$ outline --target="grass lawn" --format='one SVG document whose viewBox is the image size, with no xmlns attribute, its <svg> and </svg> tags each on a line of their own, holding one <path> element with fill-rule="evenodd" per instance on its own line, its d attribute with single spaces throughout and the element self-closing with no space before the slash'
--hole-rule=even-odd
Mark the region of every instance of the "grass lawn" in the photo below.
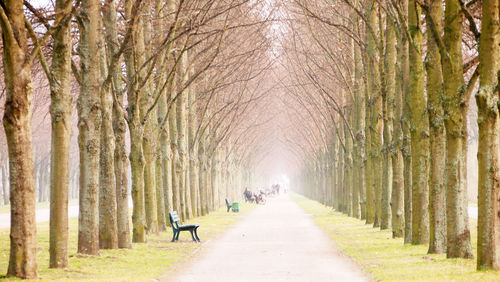
<svg viewBox="0 0 500 282">
<path fill-rule="evenodd" d="M 293 198 L 306 213 L 312 214 L 316 223 L 329 234 L 329 235 L 344 252 L 356 260 L 375 280 L 392 281 L 500 281 L 500 272 L 492 271 L 475 271 L 476 260 L 456 259 L 446 259 L 445 254 L 435 255 L 426 254 L 428 247 L 423 245 L 418 246 L 404 245 L 403 239 L 392 239 L 392 234 L 390 230 L 381 230 L 365 224 L 360 220 L 349 217 L 317 202 L 293 193 Z M 470 223 L 473 250 L 476 254 L 477 232 L 477 221 L 473 219 Z"/>
<path fill-rule="evenodd" d="M 179 242 L 171 243 L 172 233 L 171 228 L 157 236 L 148 236 L 148 244 L 133 244 L 132 249 L 100 250 L 100 256 L 84 257 L 76 254 L 77 247 L 78 219 L 71 219 L 69 223 L 69 244 L 70 252 L 69 267 L 65 269 L 49 269 L 49 223 L 42 223 L 37 225 L 38 239 L 38 260 L 39 278 L 45 280 L 58 280 L 67 281 L 71 280 L 116 281 L 150 281 L 173 269 L 175 265 L 188 260 L 204 243 L 215 238 L 243 216 L 249 213 L 256 206 L 243 203 L 240 213 L 226 212 L 225 207 L 206 216 L 196 218 L 188 222 L 200 224 L 198 234 L 203 243 L 193 243 L 189 232 L 181 232 Z M 2 229 L 0 233 L 0 278 L 5 276 L 8 267 L 9 247 L 9 229 Z"/>
</svg>

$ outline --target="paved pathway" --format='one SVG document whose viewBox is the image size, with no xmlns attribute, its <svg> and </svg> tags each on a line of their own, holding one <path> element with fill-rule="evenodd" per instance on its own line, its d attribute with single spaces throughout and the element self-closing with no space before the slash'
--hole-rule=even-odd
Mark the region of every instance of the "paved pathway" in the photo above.
<svg viewBox="0 0 500 282">
<path fill-rule="evenodd" d="M 36 215 L 35 213 L 37 223 L 48 222 L 50 219 L 50 209 L 48 208 L 41 208 L 36 210 Z M 10 228 L 10 212 L 6 212 L 4 213 L 0 213 L 0 229 L 9 228 Z M 70 205 L 68 207 L 68 218 L 71 218 L 78 217 L 79 213 L 79 210 L 78 201 L 75 201 L 76 205 L 74 204 L 70 201 Z M 129 199 L 129 207 L 131 210 L 132 206 L 132 201 L 133 200 Z"/>
<path fill-rule="evenodd" d="M 353 261 L 342 254 L 322 230 L 314 224 L 311 216 L 304 213 L 289 197 L 285 195 L 271 200 L 265 205 L 258 208 L 228 231 L 218 240 L 211 242 L 192 260 L 184 266 L 179 267 L 173 274 L 166 274 L 163 280 L 168 281 L 368 281 L 369 279 Z M 201 226 L 199 233 L 204 234 Z"/>
<path fill-rule="evenodd" d="M 45 208 L 43 209 L 37 209 L 36 212 L 36 221 L 37 223 L 49 221 L 50 217 L 50 210 L 49 208 Z M 0 229 L 9 228 L 10 228 L 10 213 L 0 213 Z M 69 218 L 76 217 L 78 216 L 79 208 L 78 206 L 69 206 L 68 209 L 68 214 Z"/>
</svg>

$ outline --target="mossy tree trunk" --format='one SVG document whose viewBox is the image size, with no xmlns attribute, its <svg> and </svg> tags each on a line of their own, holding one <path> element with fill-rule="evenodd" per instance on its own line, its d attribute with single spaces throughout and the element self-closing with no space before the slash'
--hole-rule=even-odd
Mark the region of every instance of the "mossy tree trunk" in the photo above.
<svg viewBox="0 0 500 282">
<path fill-rule="evenodd" d="M 100 166 L 100 146 L 102 117 L 101 98 L 101 81 L 99 48 L 100 10 L 100 2 L 93 0 L 82 2 L 81 8 L 78 13 L 78 21 L 80 32 L 80 39 L 79 50 L 82 75 L 81 79 L 82 83 L 77 106 L 79 119 L 78 123 L 79 131 L 80 167 L 79 225 L 78 246 L 78 253 L 93 255 L 99 255 L 99 188 Z"/>
<path fill-rule="evenodd" d="M 477 269 L 500 269 L 500 259 L 499 255 L 500 243 L 500 224 L 498 216 L 500 212 L 500 206 L 498 202 L 500 189 L 499 174 L 499 110 L 498 73 L 500 60 L 499 47 L 499 0 L 482 0 L 482 18 L 479 57 L 480 62 L 479 66 L 480 80 L 479 90 L 476 96 L 478 108 L 479 139 L 478 154 L 479 173 L 478 178 L 479 189 L 478 196 L 478 239 L 477 246 L 478 250 Z"/>
<path fill-rule="evenodd" d="M 404 220 L 405 224 L 404 229 L 404 243 L 407 244 L 411 243 L 412 239 L 412 220 L 413 216 L 412 201 L 412 170 L 411 147 L 410 121 L 409 112 L 410 105 L 409 84 L 410 75 L 409 64 L 409 38 L 403 33 L 400 44 L 400 56 L 402 81 L 401 90 L 403 98 L 403 110 L 401 118 L 402 130 L 402 141 L 401 148 L 404 166 L 403 176 L 404 182 Z M 408 5 L 408 0 L 403 0 L 402 3 L 403 14 L 407 15 Z M 407 23 L 407 16 L 405 22 Z"/>
<path fill-rule="evenodd" d="M 391 202 L 393 178 L 393 167 L 392 163 L 393 145 L 393 131 L 394 109 L 394 103 L 396 75 L 396 43 L 395 24 L 390 16 L 386 18 L 384 69 L 384 73 L 383 84 L 384 88 L 382 92 L 383 104 L 383 115 L 384 119 L 383 132 L 383 138 L 384 142 L 383 151 L 384 153 L 383 168 L 382 198 L 381 203 L 381 229 L 387 229 L 391 227 L 391 219 L 392 215 L 391 208 Z"/>
<path fill-rule="evenodd" d="M 424 244 L 428 243 L 429 237 L 429 229 L 428 206 L 429 199 L 428 188 L 429 156 L 428 152 L 429 144 L 429 129 L 427 113 L 427 107 L 424 92 L 424 70 L 422 56 L 422 50 L 423 37 L 421 29 L 421 9 L 414 0 L 408 1 L 408 24 L 410 35 L 412 39 L 409 50 L 409 65 L 410 69 L 409 86 L 409 114 L 411 138 L 412 179 L 412 244 Z"/>
<path fill-rule="evenodd" d="M 132 234 L 132 241 L 138 243 L 146 243 L 146 233 L 147 229 L 145 217 L 144 174 L 145 161 L 143 150 L 143 145 L 144 125 L 143 127 L 139 101 L 142 95 L 144 95 L 144 90 L 137 89 L 137 85 L 133 81 L 129 81 L 127 94 L 128 106 L 127 111 L 130 136 L 130 152 L 129 156 L 131 171 L 133 210 L 132 219 L 133 228 Z M 143 16 L 137 18 L 136 26 L 132 33 L 132 37 L 125 51 L 124 56 L 126 65 L 127 77 L 139 80 L 141 75 L 136 75 L 136 71 L 142 64 L 142 54 L 144 53 L 143 28 Z M 133 13 L 137 13 L 141 11 L 132 11 L 132 0 L 127 0 L 125 4 L 125 15 L 128 20 L 132 19 Z"/>
<path fill-rule="evenodd" d="M 354 74 L 353 78 L 354 88 L 353 108 L 354 130 L 355 137 L 354 144 L 354 166 L 355 168 L 353 196 L 353 216 L 357 218 L 365 218 L 365 207 L 362 195 L 365 188 L 365 137 L 365 99 L 363 91 L 363 70 L 361 50 L 359 45 L 352 40 L 354 63 Z M 355 30 L 359 32 L 359 18 L 356 17 L 355 26 L 354 25 Z"/>
<path fill-rule="evenodd" d="M 430 157 L 429 202 L 429 221 L 430 227 L 429 248 L 428 253 L 442 253 L 446 252 L 446 202 L 445 171 L 446 149 L 446 139 L 444 123 L 444 111 L 442 103 L 443 89 L 443 80 L 441 64 L 441 59 L 437 42 L 435 37 L 430 31 L 426 33 L 427 49 L 426 66 L 427 78 L 427 95 L 430 131 Z M 427 25 L 434 24 L 434 29 L 438 32 L 440 36 L 443 31 L 442 22 L 442 1 L 432 1 L 426 14 L 426 19 Z"/>
<path fill-rule="evenodd" d="M 473 258 L 468 224 L 466 171 L 467 139 L 466 116 L 469 102 L 466 94 L 463 73 L 462 38 L 463 13 L 460 6 L 459 0 L 446 0 L 444 42 L 446 49 L 441 51 L 446 53 L 443 64 L 444 96 L 444 106 L 446 117 L 445 123 L 446 133 L 446 199 L 447 221 L 447 258 Z"/>
<path fill-rule="evenodd" d="M 51 102 L 50 111 L 52 124 L 51 141 L 51 146 L 50 215 L 50 240 L 49 244 L 50 262 L 49 266 L 52 268 L 65 268 L 68 264 L 68 196 L 70 176 L 70 168 L 69 159 L 72 130 L 71 120 L 72 114 L 71 77 L 71 54 L 72 48 L 70 31 L 71 21 L 68 20 L 63 22 L 57 31 L 54 35 L 52 62 L 49 79 L 51 92 Z M 56 13 L 69 14 L 72 8 L 72 2 L 65 0 L 58 0 L 56 3 Z"/>
<path fill-rule="evenodd" d="M 366 224 L 378 224 L 375 219 L 376 215 L 376 205 L 375 201 L 377 181 L 376 177 L 379 173 L 379 168 L 376 163 L 374 151 L 377 149 L 373 141 L 376 135 L 373 126 L 374 118 L 372 117 L 377 115 L 374 113 L 373 96 L 377 95 L 376 74 L 378 71 L 378 66 L 376 61 L 376 36 L 373 29 L 377 29 L 377 10 L 375 1 L 369 1 L 365 6 L 365 11 L 367 19 L 366 26 L 367 32 L 365 33 L 366 37 L 366 52 L 364 55 L 364 61 L 366 77 L 365 95 L 366 111 L 366 131 L 366 150 L 367 164 L 365 172 L 366 178 Z M 372 29 L 372 32 L 367 31 Z"/>
<path fill-rule="evenodd" d="M 392 118 L 393 124 L 393 136 L 391 146 L 392 168 L 393 172 L 392 183 L 391 204 L 392 212 L 392 230 L 393 238 L 404 237 L 405 222 L 404 199 L 405 188 L 404 175 L 404 164 L 402 148 L 403 130 L 403 109 L 404 105 L 403 98 L 403 85 L 405 84 L 403 76 L 403 65 L 402 58 L 403 44 L 402 36 L 404 36 L 402 31 L 396 32 L 397 45 L 398 43 L 396 66 L 396 86 L 393 99 L 392 100 L 394 110 Z M 391 99 L 389 99 L 389 103 L 391 103 Z"/>
<path fill-rule="evenodd" d="M 345 143 L 344 160 L 344 172 L 343 195 L 343 199 L 344 213 L 351 216 L 352 214 L 352 200 L 351 202 L 353 181 L 352 176 L 353 164 L 352 160 L 353 144 L 353 140 L 350 134 L 349 129 L 350 125 L 343 121 L 343 131 Z M 347 101 L 347 105 L 345 110 L 346 120 L 349 120 L 352 102 L 349 98 Z M 320 196 L 323 197 L 323 195 Z"/>
<path fill-rule="evenodd" d="M 158 234 L 158 220 L 156 192 L 156 137 L 154 134 L 153 124 L 157 121 L 156 111 L 151 111 L 147 117 L 146 114 L 153 103 L 154 91 L 154 86 L 151 80 L 147 78 L 146 70 L 143 72 L 145 76 L 140 79 L 145 82 L 144 88 L 139 100 L 140 105 L 141 119 L 144 125 L 143 142 L 143 151 L 145 160 L 144 175 L 145 212 L 146 217 L 147 231 L 150 234 Z M 137 54 L 142 57 L 141 61 L 145 62 L 146 58 L 151 58 L 153 54 L 152 45 L 154 40 L 152 23 L 154 16 L 153 1 L 146 1 L 144 7 L 145 13 L 143 16 L 143 39 L 138 46 L 138 50 Z"/>
</svg>

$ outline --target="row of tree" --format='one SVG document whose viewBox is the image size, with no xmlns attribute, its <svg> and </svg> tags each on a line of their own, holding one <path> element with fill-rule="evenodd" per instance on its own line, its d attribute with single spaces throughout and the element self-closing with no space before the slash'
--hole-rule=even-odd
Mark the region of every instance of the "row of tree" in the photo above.
<svg viewBox="0 0 500 282">
<path fill-rule="evenodd" d="M 498 84 L 499 58 L 499 2 L 495 0 L 472 1 L 452 0 L 430 0 L 380 1 L 376 0 L 308 1 L 291 0 L 283 16 L 290 19 L 283 41 L 285 57 L 282 64 L 293 73 L 284 84 L 293 99 L 287 99 L 290 119 L 303 125 L 282 138 L 296 157 L 301 171 L 296 181 L 300 191 L 310 197 L 382 229 L 392 228 L 394 237 L 404 237 L 404 243 L 429 244 L 429 253 L 446 253 L 448 258 L 473 258 L 468 218 L 467 181 L 468 168 L 466 160 L 469 128 L 479 126 L 478 173 L 478 205 L 479 211 L 477 269 L 500 269 L 499 175 L 499 91 Z M 470 103 L 477 104 L 478 117 L 477 124 L 468 124 Z"/>
<path fill-rule="evenodd" d="M 0 20 L 3 43 L 3 66 L 6 94 L 3 122 L 8 146 L 11 213 L 11 240 L 8 276 L 37 278 L 37 247 L 35 214 L 36 184 L 33 153 L 32 124 L 40 116 L 33 116 L 32 101 L 39 88 L 32 80 L 32 73 L 39 69 L 43 71 L 50 86 L 50 107 L 51 127 L 50 168 L 43 167 L 50 175 L 50 267 L 61 268 L 68 266 L 68 196 L 71 164 L 78 162 L 79 202 L 78 253 L 98 255 L 99 249 L 131 248 L 131 242 L 146 242 L 147 236 L 166 229 L 169 211 L 177 210 L 183 220 L 206 214 L 220 206 L 226 196 L 233 199 L 241 196 L 242 187 L 250 185 L 254 178 L 253 167 L 264 152 L 252 134 L 259 124 L 254 106 L 262 102 L 268 89 L 262 82 L 269 70 L 269 39 L 266 35 L 271 11 L 262 8 L 262 3 L 248 0 L 221 1 L 151 0 L 55 0 L 55 6 L 38 6 L 28 1 L 3 1 L 0 7 Z M 77 111 L 78 160 L 70 158 L 75 102 Z M 131 228 L 129 226 L 129 180 L 133 203 Z"/>
</svg>

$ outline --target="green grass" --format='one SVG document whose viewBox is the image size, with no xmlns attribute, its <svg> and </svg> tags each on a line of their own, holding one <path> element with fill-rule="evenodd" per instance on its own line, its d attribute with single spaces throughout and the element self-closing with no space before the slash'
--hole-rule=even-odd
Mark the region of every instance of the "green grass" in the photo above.
<svg viewBox="0 0 500 282">
<path fill-rule="evenodd" d="M 364 221 L 358 220 L 337 212 L 317 202 L 295 194 L 292 197 L 306 213 L 312 214 L 316 223 L 329 234 L 329 235 L 344 252 L 356 260 L 375 280 L 390 281 L 500 281 L 500 272 L 492 271 L 476 271 L 476 260 L 458 259 L 446 259 L 445 254 L 435 255 L 426 254 L 428 247 L 423 245 L 418 246 L 404 245 L 403 239 L 392 239 L 392 233 L 388 230 L 383 231 L 365 224 Z M 477 221 L 473 220 L 470 224 L 473 248 L 476 255 L 477 231 Z"/>
<path fill-rule="evenodd" d="M 198 235 L 203 240 L 201 244 L 192 242 L 189 232 L 181 232 L 179 242 L 171 243 L 172 233 L 171 228 L 157 236 L 148 236 L 148 244 L 134 244 L 132 249 L 100 250 L 100 256 L 91 256 L 87 257 L 76 254 L 78 221 L 74 219 L 70 219 L 69 247 L 70 251 L 69 267 L 65 269 L 49 269 L 49 255 L 48 251 L 49 243 L 49 223 L 42 223 L 37 225 L 38 239 L 38 259 L 39 279 L 44 280 L 57 280 L 68 281 L 72 280 L 99 281 L 151 281 L 172 270 L 180 263 L 188 260 L 206 242 L 215 238 L 226 230 L 231 225 L 252 210 L 255 206 L 248 204 L 243 204 L 240 213 L 227 213 L 224 208 L 211 213 L 207 216 L 195 218 L 189 221 L 199 223 Z M 8 267 L 9 247 L 9 229 L 2 229 L 0 233 L 0 277 L 4 276 Z"/>
</svg>

